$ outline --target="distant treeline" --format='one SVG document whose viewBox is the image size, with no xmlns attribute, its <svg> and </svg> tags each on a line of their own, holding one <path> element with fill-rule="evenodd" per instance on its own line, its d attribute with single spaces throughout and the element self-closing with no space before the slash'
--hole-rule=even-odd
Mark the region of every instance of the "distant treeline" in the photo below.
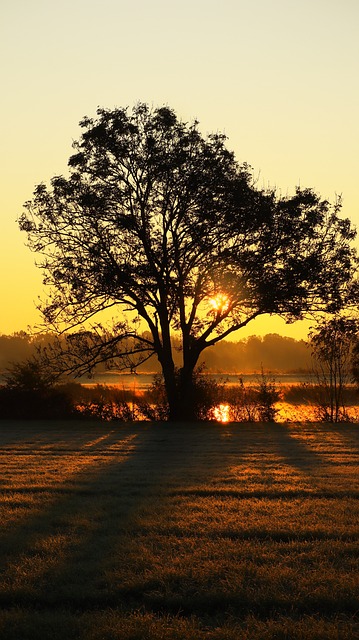
<svg viewBox="0 0 359 640">
<path fill-rule="evenodd" d="M 276 372 L 297 372 L 311 369 L 311 352 L 307 342 L 274 334 L 268 334 L 263 337 L 253 336 L 236 342 L 222 341 L 216 345 L 205 350 L 201 362 L 205 364 L 206 369 L 212 372 L 245 373 L 258 372 L 262 368 L 267 371 Z M 29 358 L 36 353 L 37 347 L 51 341 L 51 335 L 40 335 L 32 336 L 24 332 L 11 335 L 0 335 L 0 372 L 4 372 L 13 362 L 21 362 Z M 160 368 L 157 359 L 154 357 L 140 367 L 139 371 L 146 372 L 158 372 Z M 176 364 L 180 364 L 181 356 L 180 352 L 175 350 Z"/>
<path fill-rule="evenodd" d="M 207 368 L 212 371 L 233 373 L 240 372 L 247 373 L 260 371 L 262 367 L 265 371 L 280 372 L 300 372 L 311 368 L 311 351 L 307 342 L 274 334 L 268 334 L 262 337 L 252 336 L 237 342 L 223 341 L 218 343 L 215 347 L 207 349 L 202 356 Z"/>
</svg>

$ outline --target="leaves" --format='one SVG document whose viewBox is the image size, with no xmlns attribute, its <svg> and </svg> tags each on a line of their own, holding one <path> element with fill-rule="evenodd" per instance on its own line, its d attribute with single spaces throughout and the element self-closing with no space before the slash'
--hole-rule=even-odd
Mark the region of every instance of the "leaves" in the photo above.
<svg viewBox="0 0 359 640">
<path fill-rule="evenodd" d="M 340 199 L 332 206 L 310 189 L 297 189 L 293 196 L 278 197 L 275 191 L 257 189 L 249 165 L 240 165 L 225 145 L 227 139 L 221 133 L 202 137 L 197 121 L 183 124 L 169 107 L 152 108 L 140 102 L 132 109 L 98 109 L 96 118 L 86 118 L 80 123 L 82 134 L 69 161 L 69 177 L 55 176 L 49 189 L 42 184 L 35 189 L 33 200 L 25 204 L 26 213 L 20 217 L 20 228 L 27 233 L 30 248 L 43 256 L 42 266 L 50 292 L 50 300 L 44 308 L 44 315 L 58 328 L 78 326 L 91 320 L 109 308 L 127 309 L 139 315 L 151 334 L 153 348 L 162 363 L 167 360 L 173 378 L 171 335 L 175 330 L 181 334 L 184 360 L 194 366 L 202 350 L 245 325 L 261 313 L 279 313 L 290 321 L 316 311 L 335 311 L 357 297 L 356 289 L 350 286 L 357 266 L 357 259 L 351 244 L 355 234 L 350 222 L 339 218 Z M 208 300 L 220 291 L 231 303 L 219 314 L 207 314 Z"/>
</svg>

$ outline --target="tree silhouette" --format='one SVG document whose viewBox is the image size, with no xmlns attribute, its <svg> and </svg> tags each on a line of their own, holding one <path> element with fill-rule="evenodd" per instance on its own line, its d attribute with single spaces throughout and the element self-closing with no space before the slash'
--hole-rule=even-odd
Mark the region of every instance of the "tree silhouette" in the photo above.
<svg viewBox="0 0 359 640">
<path fill-rule="evenodd" d="M 100 319 L 95 328 L 83 330 L 69 337 L 69 347 L 63 358 L 73 356 L 71 367 L 80 371 L 93 367 L 98 361 L 124 359 L 127 366 L 132 366 L 156 354 L 162 368 L 171 420 L 193 418 L 193 372 L 201 352 L 244 326 L 261 314 L 280 314 L 290 321 L 301 318 L 305 313 L 321 310 L 337 311 L 349 296 L 356 258 L 350 244 L 355 235 L 349 221 L 338 218 L 340 202 L 332 206 L 309 189 L 297 189 L 293 197 L 279 197 L 275 191 L 258 189 L 247 164 L 239 165 L 225 146 L 225 136 L 218 134 L 202 137 L 196 121 L 189 124 L 180 121 L 169 107 L 153 109 L 139 103 L 132 109 L 98 110 L 96 119 L 86 118 L 80 123 L 83 132 L 69 161 L 69 177 L 53 177 L 49 190 L 44 184 L 38 185 L 20 220 L 20 229 L 27 231 L 30 249 L 43 255 L 41 264 L 51 297 L 42 310 L 49 327 L 74 329 L 83 326 L 105 309 L 124 310 L 110 330 L 105 330 Z M 177 372 L 174 364 L 172 336 L 179 335 L 183 366 Z"/>
<path fill-rule="evenodd" d="M 345 403 L 345 388 L 353 379 L 353 361 L 355 364 L 355 347 L 358 342 L 359 318 L 337 315 L 331 318 L 321 319 L 310 334 L 311 346 L 316 365 L 316 373 L 321 392 L 318 403 L 320 417 L 326 421 L 333 422 L 339 422 L 348 419 Z"/>
</svg>

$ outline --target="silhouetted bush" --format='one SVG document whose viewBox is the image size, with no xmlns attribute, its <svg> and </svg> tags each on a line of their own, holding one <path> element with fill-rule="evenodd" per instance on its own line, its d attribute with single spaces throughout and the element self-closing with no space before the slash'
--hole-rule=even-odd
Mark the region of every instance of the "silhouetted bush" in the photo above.
<svg viewBox="0 0 359 640">
<path fill-rule="evenodd" d="M 194 371 L 192 392 L 193 396 L 194 419 L 200 421 L 213 420 L 213 409 L 221 400 L 223 393 L 223 385 L 204 373 L 204 367 L 202 366 Z M 156 374 L 153 383 L 148 390 L 143 399 L 138 401 L 138 409 L 141 415 L 148 420 L 155 421 L 167 421 L 169 414 L 169 408 L 162 374 Z M 181 376 L 178 369 L 177 377 Z"/>
<path fill-rule="evenodd" d="M 255 387 L 251 386 L 245 385 L 242 378 L 239 379 L 239 384 L 235 386 L 229 386 L 225 392 L 225 401 L 229 404 L 230 410 L 230 417 L 232 421 L 239 422 L 253 422 L 257 420 L 257 400 Z"/>
<path fill-rule="evenodd" d="M 67 391 L 65 386 L 55 385 L 54 379 L 47 371 L 43 369 L 34 358 L 23 363 L 14 363 L 5 376 L 6 382 L 0 389 L 0 418 L 30 419 L 41 418 L 63 418 L 73 416 L 74 410 L 72 400 Z"/>
<path fill-rule="evenodd" d="M 8 388 L 6 385 L 0 388 L 0 418 L 28 419 L 43 418 L 67 418 L 73 416 L 75 412 L 71 399 L 60 387 L 42 390 Z"/>
<path fill-rule="evenodd" d="M 276 386 L 274 379 L 270 379 L 262 372 L 257 384 L 257 408 L 259 421 L 264 422 L 274 422 L 277 411 L 275 404 L 279 401 L 281 396 L 279 391 Z"/>
<path fill-rule="evenodd" d="M 313 382 L 311 383 L 305 383 L 282 386 L 282 400 L 293 405 L 310 404 L 314 404 L 317 402 L 321 392 L 321 385 Z M 358 405 L 359 396 L 358 389 L 354 384 L 348 384 L 343 387 L 343 394 L 346 406 L 353 406 Z"/>
<path fill-rule="evenodd" d="M 276 403 L 280 400 L 281 396 L 274 379 L 270 379 L 262 372 L 255 385 L 245 385 L 242 378 L 239 379 L 239 385 L 228 387 L 225 391 L 225 399 L 228 403 L 230 408 L 229 413 L 230 419 L 237 422 L 274 422 L 277 412 Z"/>
<path fill-rule="evenodd" d="M 102 420 L 118 420 L 124 422 L 135 421 L 138 417 L 138 411 L 137 406 L 133 392 L 113 386 L 99 385 L 92 387 L 85 387 L 80 385 L 74 397 L 75 409 L 79 415 L 86 418 L 90 417 Z"/>
</svg>

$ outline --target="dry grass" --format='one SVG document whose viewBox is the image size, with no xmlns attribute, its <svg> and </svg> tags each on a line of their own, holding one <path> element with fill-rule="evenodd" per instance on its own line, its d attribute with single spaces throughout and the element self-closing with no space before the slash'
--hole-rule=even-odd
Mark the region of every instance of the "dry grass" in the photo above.
<svg viewBox="0 0 359 640">
<path fill-rule="evenodd" d="M 26 423 L 0 422 L 1 535 L 0 636 L 3 640 L 130 640 L 191 639 L 236 640 L 344 640 L 359 637 L 358 559 L 358 455 L 359 429 L 356 425 L 275 424 L 270 426 L 257 424 L 177 426 L 142 424 L 119 426 L 90 423 Z"/>
</svg>

